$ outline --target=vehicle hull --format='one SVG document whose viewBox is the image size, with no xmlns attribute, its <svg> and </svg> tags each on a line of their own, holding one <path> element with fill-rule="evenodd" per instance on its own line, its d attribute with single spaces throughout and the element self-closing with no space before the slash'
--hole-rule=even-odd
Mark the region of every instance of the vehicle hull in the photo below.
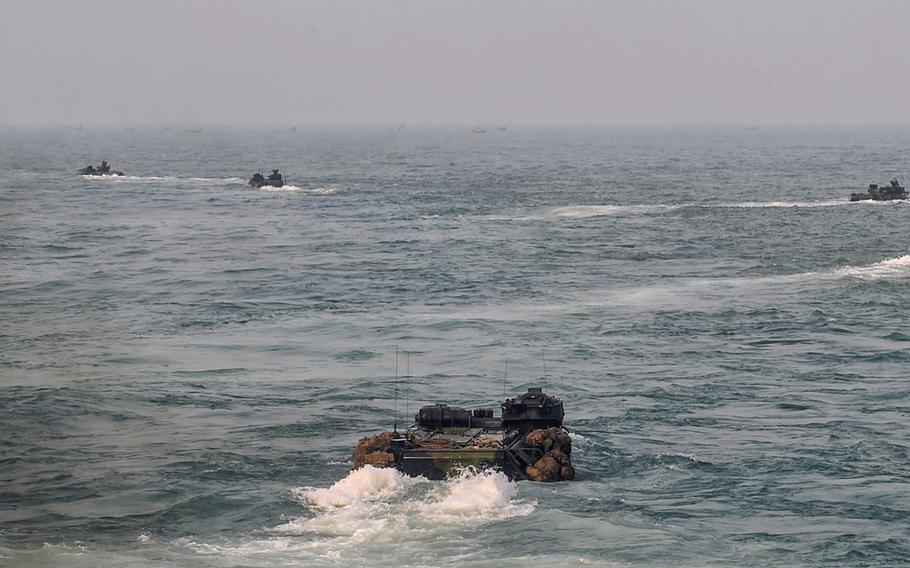
<svg viewBox="0 0 910 568">
<path fill-rule="evenodd" d="M 908 196 L 906 193 L 901 194 L 889 195 L 862 193 L 853 193 L 850 197 L 850 202 L 863 201 L 881 201 L 902 200 L 906 200 Z"/>
</svg>

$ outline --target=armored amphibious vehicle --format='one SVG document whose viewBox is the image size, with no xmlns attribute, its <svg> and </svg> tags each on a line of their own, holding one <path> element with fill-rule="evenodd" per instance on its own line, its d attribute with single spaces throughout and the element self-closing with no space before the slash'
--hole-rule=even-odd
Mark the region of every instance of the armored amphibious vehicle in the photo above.
<svg viewBox="0 0 910 568">
<path fill-rule="evenodd" d="M 106 161 L 102 161 L 101 165 L 96 168 L 91 164 L 79 170 L 80 175 L 108 176 L 115 177 L 125 175 L 122 171 L 111 170 L 110 166 Z"/>
<path fill-rule="evenodd" d="M 422 407 L 415 416 L 415 423 L 404 432 L 386 432 L 359 440 L 352 457 L 352 470 L 369 464 L 375 467 L 393 467 L 410 476 L 423 476 L 430 479 L 442 479 L 467 467 L 499 469 L 512 480 L 559 481 L 574 479 L 575 470 L 571 463 L 571 437 L 563 426 L 564 410 L 562 401 L 543 392 L 541 388 L 529 388 L 528 392 L 501 403 L 501 416 L 494 417 L 492 409 L 467 409 L 437 404 Z"/>
<path fill-rule="evenodd" d="M 883 187 L 879 187 L 878 184 L 870 184 L 868 190 L 862 193 L 851 193 L 850 198 L 850 202 L 861 201 L 877 201 L 906 200 L 908 196 L 905 188 L 901 186 L 897 178 L 895 177 L 890 180 L 890 185 Z"/>
<path fill-rule="evenodd" d="M 271 174 L 267 177 L 265 177 L 260 173 L 255 173 L 248 182 L 249 187 L 259 188 L 269 186 L 279 188 L 284 186 L 284 181 L 282 176 L 277 169 L 273 169 Z"/>
</svg>

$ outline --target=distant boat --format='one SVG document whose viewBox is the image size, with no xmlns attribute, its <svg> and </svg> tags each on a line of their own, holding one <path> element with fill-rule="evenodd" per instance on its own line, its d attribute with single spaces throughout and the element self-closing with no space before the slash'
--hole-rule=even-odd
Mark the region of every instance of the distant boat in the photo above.
<svg viewBox="0 0 910 568">
<path fill-rule="evenodd" d="M 299 129 L 295 126 L 293 126 L 288 129 L 291 132 L 295 132 Z"/>
<path fill-rule="evenodd" d="M 184 132 L 189 133 L 195 134 L 202 133 L 203 131 L 203 129 L 184 129 Z"/>
<path fill-rule="evenodd" d="M 482 134 L 487 132 L 485 128 L 479 127 L 475 127 L 466 129 L 470 132 L 477 134 Z"/>
<path fill-rule="evenodd" d="M 503 125 L 496 128 L 497 131 L 506 131 L 507 129 L 507 127 Z"/>
</svg>

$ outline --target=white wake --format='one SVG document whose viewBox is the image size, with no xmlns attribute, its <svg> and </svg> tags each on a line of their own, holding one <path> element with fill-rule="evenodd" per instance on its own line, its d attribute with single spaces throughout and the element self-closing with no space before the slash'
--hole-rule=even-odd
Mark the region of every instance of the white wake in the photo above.
<svg viewBox="0 0 910 568">
<path fill-rule="evenodd" d="M 484 525 L 530 514 L 535 510 L 535 503 L 517 499 L 518 485 L 496 471 L 466 472 L 455 478 L 440 482 L 408 477 L 395 470 L 366 466 L 351 473 L 329 487 L 302 487 L 291 490 L 291 495 L 301 507 L 301 515 L 265 531 L 267 537 L 234 543 L 216 543 L 182 539 L 177 544 L 196 554 L 228 557 L 233 562 L 246 565 L 259 561 L 281 563 L 291 559 L 302 565 L 412 565 L 417 558 L 458 558 L 466 530 L 475 533 L 482 530 Z"/>
<path fill-rule="evenodd" d="M 844 267 L 834 271 L 834 275 L 845 277 L 853 277 L 865 279 L 874 279 L 910 276 L 910 254 L 885 260 L 867 266 L 851 267 Z"/>
<path fill-rule="evenodd" d="M 266 192 L 299 192 L 317 195 L 327 195 L 336 193 L 336 189 L 332 188 L 319 187 L 311 188 L 304 188 L 292 185 L 285 185 L 281 187 L 264 186 L 259 189 Z"/>
<path fill-rule="evenodd" d="M 145 176 L 123 175 L 82 175 L 83 178 L 89 180 L 98 180 L 116 182 L 147 182 L 151 183 L 160 182 L 172 182 L 185 183 L 189 182 L 206 183 L 220 183 L 224 184 L 243 183 L 247 180 L 237 177 L 189 177 L 167 176 Z"/>
<path fill-rule="evenodd" d="M 860 206 L 869 205 L 874 206 L 901 205 L 901 201 L 869 201 L 851 202 L 846 198 L 840 199 L 812 201 L 722 202 L 687 202 L 675 204 L 649 204 L 617 205 L 608 204 L 594 205 L 573 205 L 552 208 L 526 214 L 504 215 L 492 215 L 484 217 L 491 220 L 520 221 L 540 221 L 554 219 L 577 219 L 623 215 L 651 215 L 686 209 L 754 209 L 825 208 L 843 206 Z"/>
</svg>

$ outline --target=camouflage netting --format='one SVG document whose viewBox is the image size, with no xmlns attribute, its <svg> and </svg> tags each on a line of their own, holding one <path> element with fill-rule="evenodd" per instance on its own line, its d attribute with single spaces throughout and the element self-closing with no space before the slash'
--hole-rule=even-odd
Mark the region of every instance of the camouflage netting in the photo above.
<svg viewBox="0 0 910 568">
<path fill-rule="evenodd" d="M 360 439 L 354 449 L 351 461 L 351 469 L 354 470 L 367 465 L 371 465 L 377 467 L 391 467 L 394 463 L 394 457 L 392 453 L 387 452 L 392 436 L 392 432 L 384 432 L 376 435 Z"/>
<path fill-rule="evenodd" d="M 545 455 L 525 470 L 530 480 L 551 482 L 575 479 L 575 470 L 570 461 L 571 449 L 571 439 L 567 431 L 561 427 L 553 427 L 546 429 L 537 429 L 530 432 L 525 436 L 524 446 L 540 449 Z"/>
<path fill-rule="evenodd" d="M 523 442 L 524 447 L 539 449 L 543 456 L 531 465 L 524 469 L 528 478 L 533 481 L 552 482 L 574 480 L 575 470 L 570 461 L 572 442 L 567 431 L 561 427 L 552 427 L 547 429 L 536 429 L 526 435 Z M 355 447 L 351 460 L 351 469 L 355 470 L 367 465 L 378 467 L 394 467 L 394 456 L 389 450 L 393 433 L 384 432 L 376 435 L 360 439 Z M 495 444 L 491 442 L 489 447 L 501 447 L 501 441 Z"/>
</svg>

